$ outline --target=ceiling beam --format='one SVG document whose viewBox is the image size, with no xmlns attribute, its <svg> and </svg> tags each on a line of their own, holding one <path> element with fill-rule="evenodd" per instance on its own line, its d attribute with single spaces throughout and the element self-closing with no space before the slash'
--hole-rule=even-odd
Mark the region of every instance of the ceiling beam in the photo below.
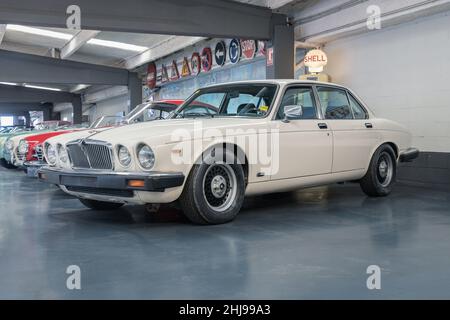
<svg viewBox="0 0 450 320">
<path fill-rule="evenodd" d="M 0 27 L 0 44 L 1 46 L 6 30 L 6 24 L 1 24 Z"/>
<path fill-rule="evenodd" d="M 88 41 L 96 36 L 100 31 L 83 30 L 81 31 L 80 31 L 70 40 L 61 48 L 60 57 L 62 59 L 66 59 L 70 57 L 72 55 L 79 49 Z"/>
<path fill-rule="evenodd" d="M 195 44 L 206 38 L 202 37 L 195 37 L 173 36 L 168 39 L 149 49 L 139 54 L 129 58 L 123 61 L 120 65 L 125 68 L 130 70 L 140 66 L 151 61 L 153 61 L 173 53 L 187 47 Z"/>
<path fill-rule="evenodd" d="M 234 37 L 267 40 L 271 38 L 274 20 L 278 20 L 269 8 L 222 0 L 130 0 L 126 1 L 120 0 L 36 0 L 1 0 L 0 5 L 0 23 L 10 23 L 26 25 L 66 28 L 67 8 L 71 5 L 78 5 L 81 10 L 81 29 L 92 30 L 162 34 L 227 38 Z"/>
<path fill-rule="evenodd" d="M 123 69 L 65 60 L 61 60 L 48 57 L 27 54 L 0 50 L 0 82 L 30 83 L 53 84 L 75 84 L 98 85 L 128 85 L 128 71 Z"/>
<path fill-rule="evenodd" d="M 76 95 L 70 93 L 28 88 L 20 86 L 4 85 L 0 85 L 0 103 L 41 103 L 50 102 L 54 103 L 67 102 L 71 102 Z"/>
</svg>

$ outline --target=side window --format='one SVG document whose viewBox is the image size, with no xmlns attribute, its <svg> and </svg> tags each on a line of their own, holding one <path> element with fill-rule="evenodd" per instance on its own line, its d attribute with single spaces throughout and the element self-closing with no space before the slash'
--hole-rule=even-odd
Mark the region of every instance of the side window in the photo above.
<svg viewBox="0 0 450 320">
<path fill-rule="evenodd" d="M 349 99 L 351 108 L 353 112 L 354 118 L 355 119 L 367 119 L 367 114 L 365 110 L 357 100 L 349 93 Z"/>
<path fill-rule="evenodd" d="M 318 87 L 318 92 L 321 105 L 323 113 L 326 119 L 353 119 L 353 115 L 348 100 L 346 91 L 340 89 L 328 87 Z"/>
<path fill-rule="evenodd" d="M 315 102 L 312 88 L 304 87 L 298 87 L 294 88 L 290 88 L 286 90 L 276 117 L 279 120 L 284 119 L 285 115 L 285 108 L 293 106 L 302 106 L 303 112 L 302 116 L 298 119 L 317 119 L 317 115 Z"/>
</svg>

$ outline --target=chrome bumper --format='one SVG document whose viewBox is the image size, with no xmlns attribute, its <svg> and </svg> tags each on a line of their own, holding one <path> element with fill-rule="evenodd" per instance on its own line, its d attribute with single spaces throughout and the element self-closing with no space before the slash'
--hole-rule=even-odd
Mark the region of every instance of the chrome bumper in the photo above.
<svg viewBox="0 0 450 320">
<path fill-rule="evenodd" d="M 400 153 L 399 160 L 401 162 L 411 162 L 419 156 L 420 152 L 417 148 L 410 148 Z"/>
</svg>

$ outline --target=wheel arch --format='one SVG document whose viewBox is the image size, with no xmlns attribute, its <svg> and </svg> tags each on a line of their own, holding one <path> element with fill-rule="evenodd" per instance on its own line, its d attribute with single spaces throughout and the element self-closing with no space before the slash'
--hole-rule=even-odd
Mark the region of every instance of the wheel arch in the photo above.
<svg viewBox="0 0 450 320">
<path fill-rule="evenodd" d="M 195 161 L 188 171 L 187 176 L 190 174 L 193 168 L 196 164 L 200 163 L 203 156 L 210 150 L 215 148 L 219 148 L 223 150 L 233 150 L 234 156 L 239 160 L 239 155 L 243 155 L 243 163 L 240 163 L 243 167 L 245 179 L 245 185 L 249 184 L 248 183 L 249 172 L 250 168 L 249 167 L 249 163 L 247 155 L 243 149 L 236 143 L 223 141 L 224 142 L 219 142 L 215 141 L 217 142 L 212 143 L 205 148 L 195 157 Z"/>
</svg>

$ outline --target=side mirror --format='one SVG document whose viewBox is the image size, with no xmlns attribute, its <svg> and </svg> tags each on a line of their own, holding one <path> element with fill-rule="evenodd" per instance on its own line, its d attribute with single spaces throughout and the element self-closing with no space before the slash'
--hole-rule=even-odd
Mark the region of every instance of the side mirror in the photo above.
<svg viewBox="0 0 450 320">
<path fill-rule="evenodd" d="M 301 105 L 289 105 L 284 107 L 284 117 L 283 122 L 287 123 L 291 120 L 295 119 L 299 119 L 302 118 L 303 114 L 303 106 Z"/>
</svg>

